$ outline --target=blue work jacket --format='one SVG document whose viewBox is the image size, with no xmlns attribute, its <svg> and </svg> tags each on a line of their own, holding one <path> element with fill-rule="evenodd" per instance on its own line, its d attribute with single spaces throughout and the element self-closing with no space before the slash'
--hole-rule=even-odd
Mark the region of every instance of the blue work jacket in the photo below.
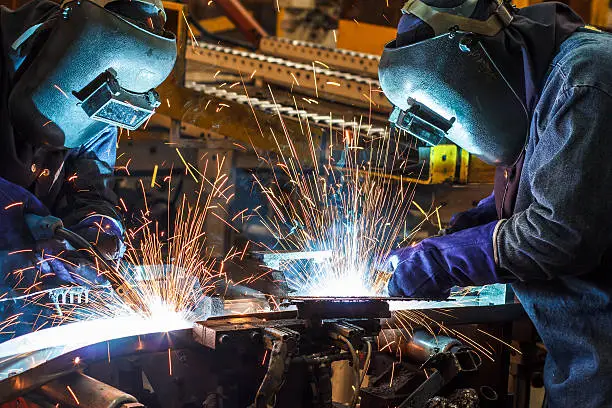
<svg viewBox="0 0 612 408">
<path fill-rule="evenodd" d="M 550 407 L 612 407 L 612 35 L 579 30 L 562 43 L 558 53 L 553 60 L 533 116 L 513 214 L 500 226 L 496 239 L 497 265 L 520 279 L 512 286 L 542 338 L 548 351 L 545 372 L 545 382 Z"/>
</svg>

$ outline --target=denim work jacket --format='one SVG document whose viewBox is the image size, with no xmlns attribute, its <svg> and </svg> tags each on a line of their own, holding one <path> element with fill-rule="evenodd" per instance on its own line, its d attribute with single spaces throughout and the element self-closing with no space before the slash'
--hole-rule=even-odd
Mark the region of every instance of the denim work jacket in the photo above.
<svg viewBox="0 0 612 408">
<path fill-rule="evenodd" d="M 575 33 L 562 44 L 552 63 L 533 117 L 513 215 L 500 225 L 495 242 L 497 264 L 520 279 L 513 286 L 517 295 L 534 323 L 548 350 L 545 381 L 550 407 L 612 407 L 612 35 L 582 30 Z"/>
</svg>

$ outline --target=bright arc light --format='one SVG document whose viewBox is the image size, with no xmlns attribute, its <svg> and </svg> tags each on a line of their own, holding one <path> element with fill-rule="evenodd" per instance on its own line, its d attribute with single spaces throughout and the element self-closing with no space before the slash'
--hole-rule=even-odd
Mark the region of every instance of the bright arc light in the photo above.
<svg viewBox="0 0 612 408">
<path fill-rule="evenodd" d="M 326 297 L 345 297 L 376 296 L 377 294 L 372 288 L 371 286 L 367 286 L 361 279 L 351 276 L 347 276 L 346 278 L 338 277 L 330 280 L 322 279 L 313 286 L 309 287 L 307 295 Z"/>
<path fill-rule="evenodd" d="M 110 318 L 103 318 L 66 324 L 36 331 L 10 340 L 0 344 L 0 381 L 12 374 L 18 373 L 35 367 L 63 354 L 94 344 L 119 338 L 192 328 L 192 323 L 187 321 L 180 313 L 167 311 L 148 318 L 135 314 Z"/>
</svg>

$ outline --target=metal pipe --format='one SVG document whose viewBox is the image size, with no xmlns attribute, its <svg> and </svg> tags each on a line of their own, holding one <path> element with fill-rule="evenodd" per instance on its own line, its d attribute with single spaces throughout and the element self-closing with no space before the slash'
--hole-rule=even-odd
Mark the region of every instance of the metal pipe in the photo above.
<svg viewBox="0 0 612 408">
<path fill-rule="evenodd" d="M 387 348 L 394 353 L 401 352 L 402 355 L 407 357 L 417 363 L 423 363 L 436 354 L 450 351 L 454 348 L 458 347 L 462 347 L 462 343 L 455 339 L 445 336 L 435 336 L 425 331 L 415 331 L 412 335 L 404 330 L 396 329 L 384 329 L 378 337 L 381 350 Z"/>
<path fill-rule="evenodd" d="M 131 408 L 144 407 L 132 396 L 80 372 L 74 372 L 61 377 L 45 384 L 37 392 L 43 396 L 64 406 L 81 406 L 89 408 L 125 408 L 129 406 Z"/>
</svg>

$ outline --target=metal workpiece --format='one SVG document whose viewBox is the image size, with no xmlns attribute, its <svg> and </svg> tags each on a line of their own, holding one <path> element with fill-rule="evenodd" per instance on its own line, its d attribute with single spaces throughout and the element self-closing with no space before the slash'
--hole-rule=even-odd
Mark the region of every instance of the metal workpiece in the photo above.
<svg viewBox="0 0 612 408">
<path fill-rule="evenodd" d="M 274 350 L 274 345 L 278 342 L 282 342 L 286 344 L 288 351 L 292 353 L 298 350 L 299 343 L 300 339 L 300 333 L 294 330 L 288 328 L 282 327 L 271 327 L 264 329 L 263 337 L 264 341 L 264 345 L 270 350 Z"/>
<path fill-rule="evenodd" d="M 54 404 L 59 404 L 62 406 L 81 406 L 89 408 L 144 408 L 144 405 L 141 404 L 132 396 L 80 372 L 74 372 L 49 382 L 42 387 L 36 392 Z"/>
<path fill-rule="evenodd" d="M 295 330 L 304 326 L 304 322 L 297 319 L 289 319 L 269 320 L 264 318 L 253 316 L 242 316 L 238 317 L 224 316 L 223 317 L 213 318 L 200 322 L 195 323 L 193 329 L 193 337 L 195 341 L 208 348 L 213 349 L 220 349 L 231 350 L 236 347 L 261 348 L 264 343 L 264 334 L 271 335 L 273 333 L 286 335 L 285 329 Z M 274 317 L 272 313 L 270 317 Z"/>
<path fill-rule="evenodd" d="M 272 114 L 278 114 L 285 118 L 296 120 L 306 120 L 316 126 L 323 127 L 327 129 L 331 128 L 335 130 L 357 130 L 364 135 L 372 137 L 382 136 L 388 133 L 388 127 L 375 124 L 362 123 L 356 120 L 348 120 L 328 114 L 322 114 L 310 112 L 304 109 L 297 109 L 292 106 L 284 105 L 274 101 L 260 98 L 249 97 L 243 93 L 234 92 L 208 85 L 200 84 L 196 82 L 187 82 L 186 87 L 210 96 L 243 105 L 247 105 L 258 111 L 266 112 Z"/>
<path fill-rule="evenodd" d="M 350 72 L 355 72 L 373 77 L 377 77 L 378 73 L 378 65 L 380 60 L 380 56 L 339 48 L 331 48 L 315 43 L 278 37 L 266 37 L 261 40 L 260 44 L 259 51 L 265 54 L 291 59 L 301 60 L 307 62 L 319 61 L 329 66 L 334 69 L 341 69 Z"/>
<path fill-rule="evenodd" d="M 207 43 L 191 43 L 186 52 L 186 60 L 215 66 L 232 72 L 236 72 L 262 79 L 268 82 L 290 87 L 295 91 L 318 97 L 320 93 L 330 97 L 339 97 L 341 102 L 348 100 L 355 105 L 368 107 L 377 112 L 390 112 L 392 107 L 380 89 L 380 85 L 377 80 L 353 74 L 328 69 L 314 63 L 310 64 L 299 63 L 284 59 Z"/>
<path fill-rule="evenodd" d="M 297 307 L 298 313 L 298 317 L 302 319 L 326 319 L 378 319 L 390 317 L 389 305 L 386 299 L 382 298 L 354 297 L 323 298 L 311 297 L 287 297 L 288 301 Z"/>
<path fill-rule="evenodd" d="M 461 342 L 453 338 L 445 336 L 436 336 L 424 331 L 415 331 L 411 337 L 411 341 L 406 343 L 406 354 L 415 360 L 415 361 L 424 363 L 438 353 L 452 352 L 455 350 L 463 347 Z"/>
<path fill-rule="evenodd" d="M 398 329 L 384 329 L 379 336 L 378 339 L 381 349 L 389 349 L 391 353 L 404 356 L 414 363 L 420 364 L 424 364 L 433 357 L 441 353 L 460 353 L 472 350 L 465 346 L 457 339 L 442 335 L 436 335 L 424 330 L 416 330 L 412 333 L 408 333 L 406 330 Z M 466 367 L 471 363 L 466 360 Z"/>
<path fill-rule="evenodd" d="M 350 340 L 355 339 L 359 340 L 366 335 L 364 328 L 350 322 L 341 320 L 341 321 L 332 322 L 331 327 L 330 334 L 333 338 L 337 338 L 338 335 L 341 335 Z"/>
<path fill-rule="evenodd" d="M 166 333 L 153 333 L 120 338 L 93 344 L 61 354 L 57 357 L 48 360 L 48 355 L 53 354 L 54 350 L 48 348 L 3 359 L 0 363 L 0 371 L 4 371 L 23 362 L 22 367 L 15 371 L 12 375 L 0 382 L 0 403 L 6 402 L 34 391 L 49 382 L 78 371 L 90 364 L 111 359 L 116 359 L 128 356 L 166 351 L 170 348 L 174 349 L 199 346 L 191 338 L 191 329 L 186 330 L 177 330 Z M 45 363 L 28 368 L 32 361 L 42 361 Z"/>
</svg>

